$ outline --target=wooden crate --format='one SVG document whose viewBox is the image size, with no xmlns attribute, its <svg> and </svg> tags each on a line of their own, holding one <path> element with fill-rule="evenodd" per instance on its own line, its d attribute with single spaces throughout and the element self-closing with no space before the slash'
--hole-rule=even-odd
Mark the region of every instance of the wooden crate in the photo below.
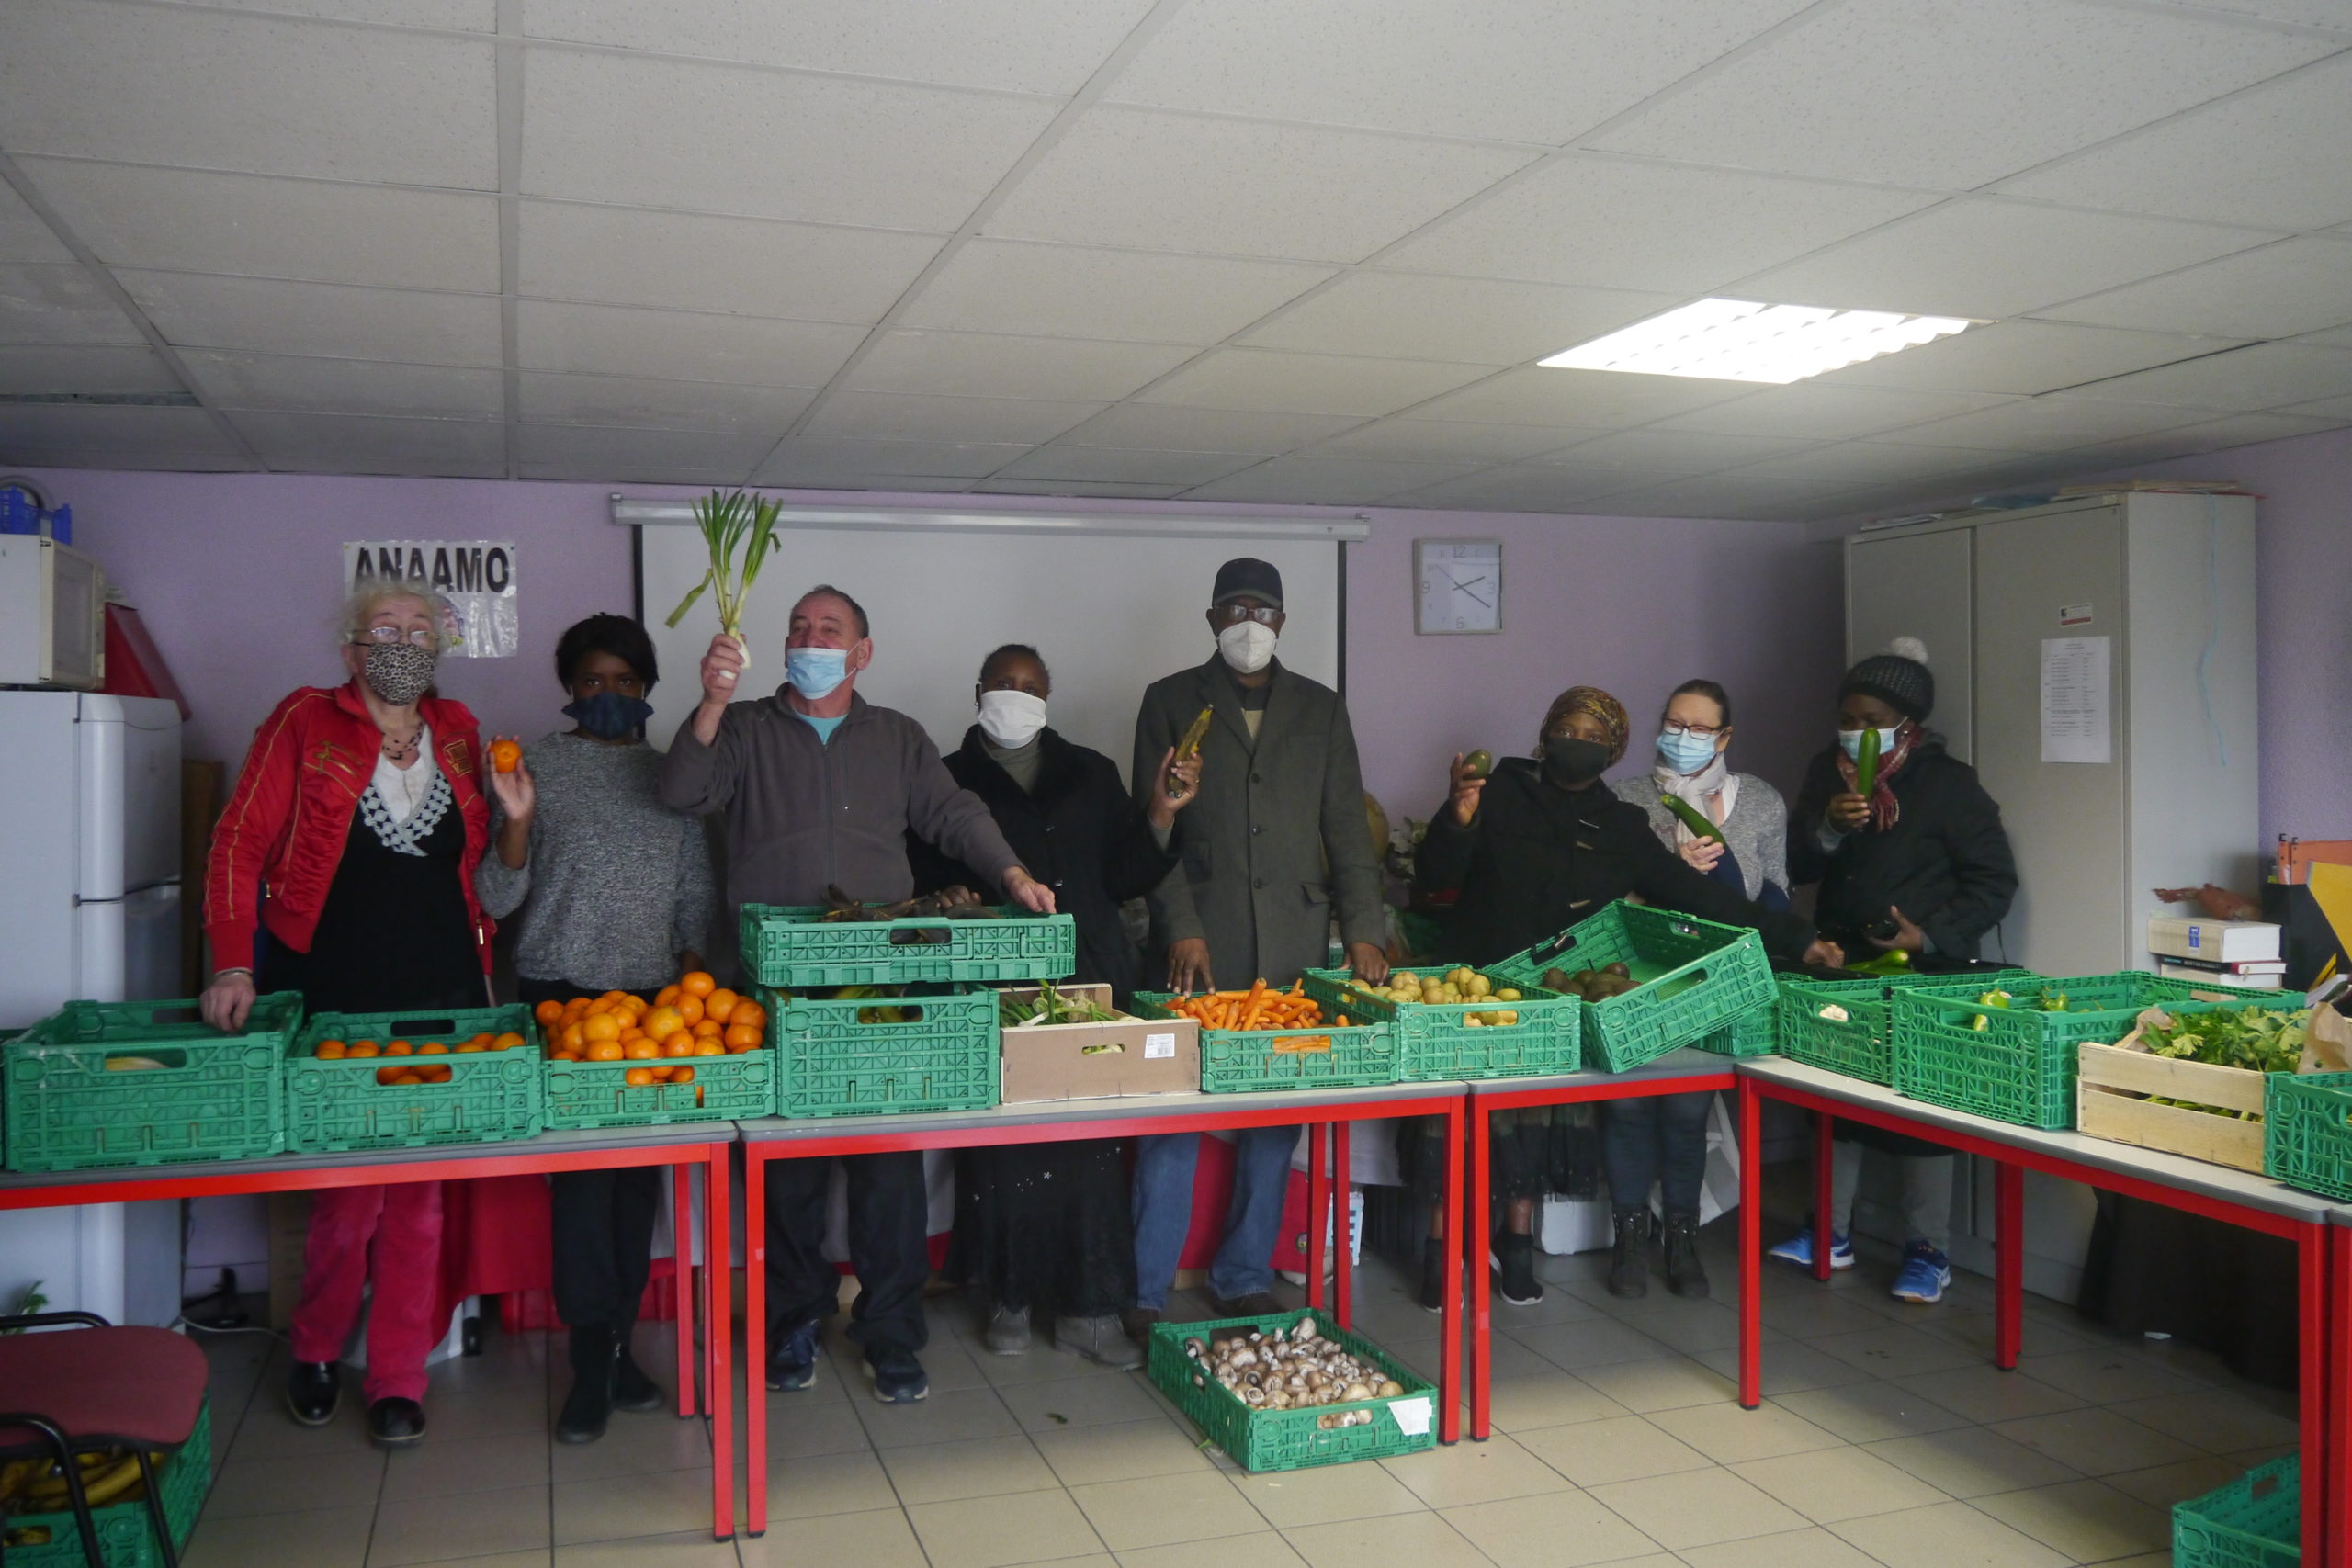
<svg viewBox="0 0 2352 1568">
<path fill-rule="evenodd" d="M 2162 1057 L 2116 1046 L 2086 1043 L 2078 1045 L 2077 1130 L 2086 1134 L 2259 1173 L 2264 1168 L 2264 1074 L 2244 1069 Z M 2145 1096 L 2252 1112 L 2253 1120 L 2243 1120 L 2160 1104 Z"/>
</svg>

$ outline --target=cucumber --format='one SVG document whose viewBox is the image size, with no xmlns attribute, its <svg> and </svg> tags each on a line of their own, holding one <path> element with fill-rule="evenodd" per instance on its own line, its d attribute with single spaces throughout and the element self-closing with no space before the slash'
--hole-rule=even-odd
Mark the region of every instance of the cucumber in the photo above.
<svg viewBox="0 0 2352 1568">
<path fill-rule="evenodd" d="M 1679 796 L 1664 793 L 1661 797 L 1667 808 L 1695 834 L 1727 846 L 1727 841 L 1720 828 L 1702 812 Z"/>
<path fill-rule="evenodd" d="M 1873 726 L 1866 728 L 1860 743 L 1857 762 L 1857 793 L 1867 800 L 1872 794 L 1877 783 L 1881 752 L 1880 730 Z"/>
</svg>

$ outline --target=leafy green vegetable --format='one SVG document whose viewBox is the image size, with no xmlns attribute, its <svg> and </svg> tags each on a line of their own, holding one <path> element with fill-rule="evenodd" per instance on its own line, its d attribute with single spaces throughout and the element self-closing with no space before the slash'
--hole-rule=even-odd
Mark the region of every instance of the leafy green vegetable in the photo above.
<svg viewBox="0 0 2352 1568">
<path fill-rule="evenodd" d="M 687 592 L 665 622 L 674 628 L 707 590 L 712 592 L 723 634 L 741 640 L 741 613 L 748 593 L 773 546 L 781 503 L 737 491 L 723 496 L 716 490 L 694 503 L 695 520 L 708 546 L 711 564 L 704 578 Z M 736 558 L 740 547 L 742 556 L 739 573 Z"/>
<path fill-rule="evenodd" d="M 2167 1021 L 2143 1025 L 2141 1042 L 2154 1055 L 2266 1073 L 2298 1071 L 2312 1015 L 2310 1010 L 2288 1010 L 2245 1007 L 2178 1018 L 2157 1013 Z M 2180 1100 L 2155 1099 L 2153 1102 L 2233 1119 L 2257 1121 L 2261 1114 Z"/>
<path fill-rule="evenodd" d="M 1086 999 L 1068 998 L 1052 982 L 1044 982 L 1035 998 L 1022 998 L 1009 992 L 1000 994 L 1000 1027 L 1013 1028 L 1029 1026 L 1120 1021 L 1122 1017 Z"/>
</svg>

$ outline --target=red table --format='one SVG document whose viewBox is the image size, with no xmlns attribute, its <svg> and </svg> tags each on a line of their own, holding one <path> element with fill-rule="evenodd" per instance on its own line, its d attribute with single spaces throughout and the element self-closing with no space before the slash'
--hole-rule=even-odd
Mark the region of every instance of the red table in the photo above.
<svg viewBox="0 0 2352 1568">
<path fill-rule="evenodd" d="M 2327 1540 L 2324 1561 L 2333 1568 L 2352 1566 L 2352 1323 L 2346 1322 L 2346 1314 L 2352 1312 L 2352 1205 L 2338 1205 L 2332 1210 L 2329 1239 L 2331 1291 L 2327 1342 L 2327 1436 L 2325 1451 L 2329 1458 L 2324 1520 Z"/>
<path fill-rule="evenodd" d="M 1448 1235 L 1463 1237 L 1464 1246 L 1451 1250 L 1468 1253 L 1472 1279 L 1471 1438 L 1476 1441 L 1490 1437 L 1491 1330 L 1491 1279 L 1486 1258 L 1490 1223 L 1489 1162 L 1490 1138 L 1489 1112 L 1500 1110 L 1736 1089 L 1735 1063 L 1729 1056 L 1685 1048 L 1645 1066 L 1618 1074 L 1587 1071 L 1549 1077 L 1487 1080 L 1471 1084 L 1469 1214 L 1466 1231 L 1449 1226 Z M 1741 1263 L 1742 1290 L 1746 1292 L 1756 1271 L 1757 1260 L 1744 1249 Z M 1752 1212 L 1754 1191 L 1743 1163 L 1741 1211 Z M 1743 1149 L 1749 1134 L 1742 1128 Z"/>
<path fill-rule="evenodd" d="M 1460 1235 L 1466 1085 L 1447 1083 L 1225 1094 L 1192 1094 L 1022 1104 L 964 1111 L 803 1120 L 775 1119 L 738 1123 L 745 1145 L 746 1382 L 750 1389 L 746 1431 L 748 1529 L 757 1537 L 766 1522 L 764 1168 L 773 1160 L 1305 1124 L 1317 1129 L 1310 1145 L 1308 1303 L 1321 1306 L 1325 1217 L 1338 1205 L 1324 1163 L 1323 1127 L 1330 1127 L 1336 1171 L 1348 1171 L 1348 1129 L 1354 1121 L 1419 1115 L 1445 1117 L 1448 1135 L 1447 1230 Z M 1459 1438 L 1460 1324 L 1458 1303 L 1442 1313 L 1440 1387 L 1440 1439 L 1450 1444 Z M 1338 1247 L 1333 1315 L 1344 1326 L 1351 1321 L 1351 1288 L 1348 1247 Z M 1448 1302 L 1460 1302 L 1459 1253 L 1449 1263 Z M 1343 1221 L 1332 1228 L 1335 1237 L 1347 1235 Z"/>
<path fill-rule="evenodd" d="M 1742 1192 L 1756 1193 L 1761 1160 L 1756 1139 L 1762 1099 L 1775 1100 L 1816 1112 L 1815 1213 L 1829 1213 L 1830 1141 L 1835 1119 L 1842 1118 L 1919 1138 L 1996 1162 L 1995 1364 L 2006 1371 L 2017 1366 L 2022 1330 L 2023 1175 L 2034 1170 L 2289 1239 L 2298 1247 L 2302 1562 L 2348 1568 L 2342 1511 L 2352 1445 L 2345 1442 L 2352 1359 L 2335 1315 L 2352 1282 L 2352 1215 L 2337 1225 L 2328 1201 L 2231 1168 L 2068 1132 L 2040 1132 L 1900 1097 L 1890 1089 L 1774 1056 L 1739 1063 Z M 1743 1270 L 1740 1307 L 1740 1404 L 1751 1409 L 1760 1404 L 1760 1285 L 1753 1266 Z M 1740 1246 L 1747 1260 L 1761 1256 L 1760 1215 L 1754 1201 L 1742 1204 Z M 1828 1249 L 1816 1247 L 1815 1276 L 1828 1279 Z"/>
<path fill-rule="evenodd" d="M 728 1287 L 729 1152 L 737 1135 L 732 1122 L 709 1122 L 679 1125 L 549 1133 L 528 1140 L 45 1173 L 0 1173 L 0 1211 L 105 1202 L 124 1202 L 650 1166 L 671 1168 L 680 1263 L 691 1257 L 690 1188 L 694 1169 L 705 1171 L 706 1259 L 699 1295 L 681 1285 L 676 1339 L 679 1415 L 691 1417 L 697 1410 L 694 1347 L 696 1306 L 703 1327 L 702 1405 L 713 1424 L 713 1536 L 722 1540 L 733 1536 L 733 1455 L 730 1337 L 709 1326 L 724 1321 L 724 1302 L 712 1297 Z"/>
</svg>

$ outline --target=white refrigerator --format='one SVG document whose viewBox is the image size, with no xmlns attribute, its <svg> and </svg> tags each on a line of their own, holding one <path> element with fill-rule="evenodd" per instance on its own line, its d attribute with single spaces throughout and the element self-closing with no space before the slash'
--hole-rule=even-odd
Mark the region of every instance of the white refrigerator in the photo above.
<svg viewBox="0 0 2352 1568">
<path fill-rule="evenodd" d="M 76 999 L 112 1001 L 170 998 L 178 991 L 182 891 L 180 884 L 180 714 L 174 701 L 63 691 L 0 690 L 0 1038 Z M 176 1315 L 180 1287 L 178 1203 L 164 1202 L 0 1213 L 0 1312 L 36 1280 L 54 1308 L 81 1307 L 121 1322 L 167 1323 Z"/>
</svg>

